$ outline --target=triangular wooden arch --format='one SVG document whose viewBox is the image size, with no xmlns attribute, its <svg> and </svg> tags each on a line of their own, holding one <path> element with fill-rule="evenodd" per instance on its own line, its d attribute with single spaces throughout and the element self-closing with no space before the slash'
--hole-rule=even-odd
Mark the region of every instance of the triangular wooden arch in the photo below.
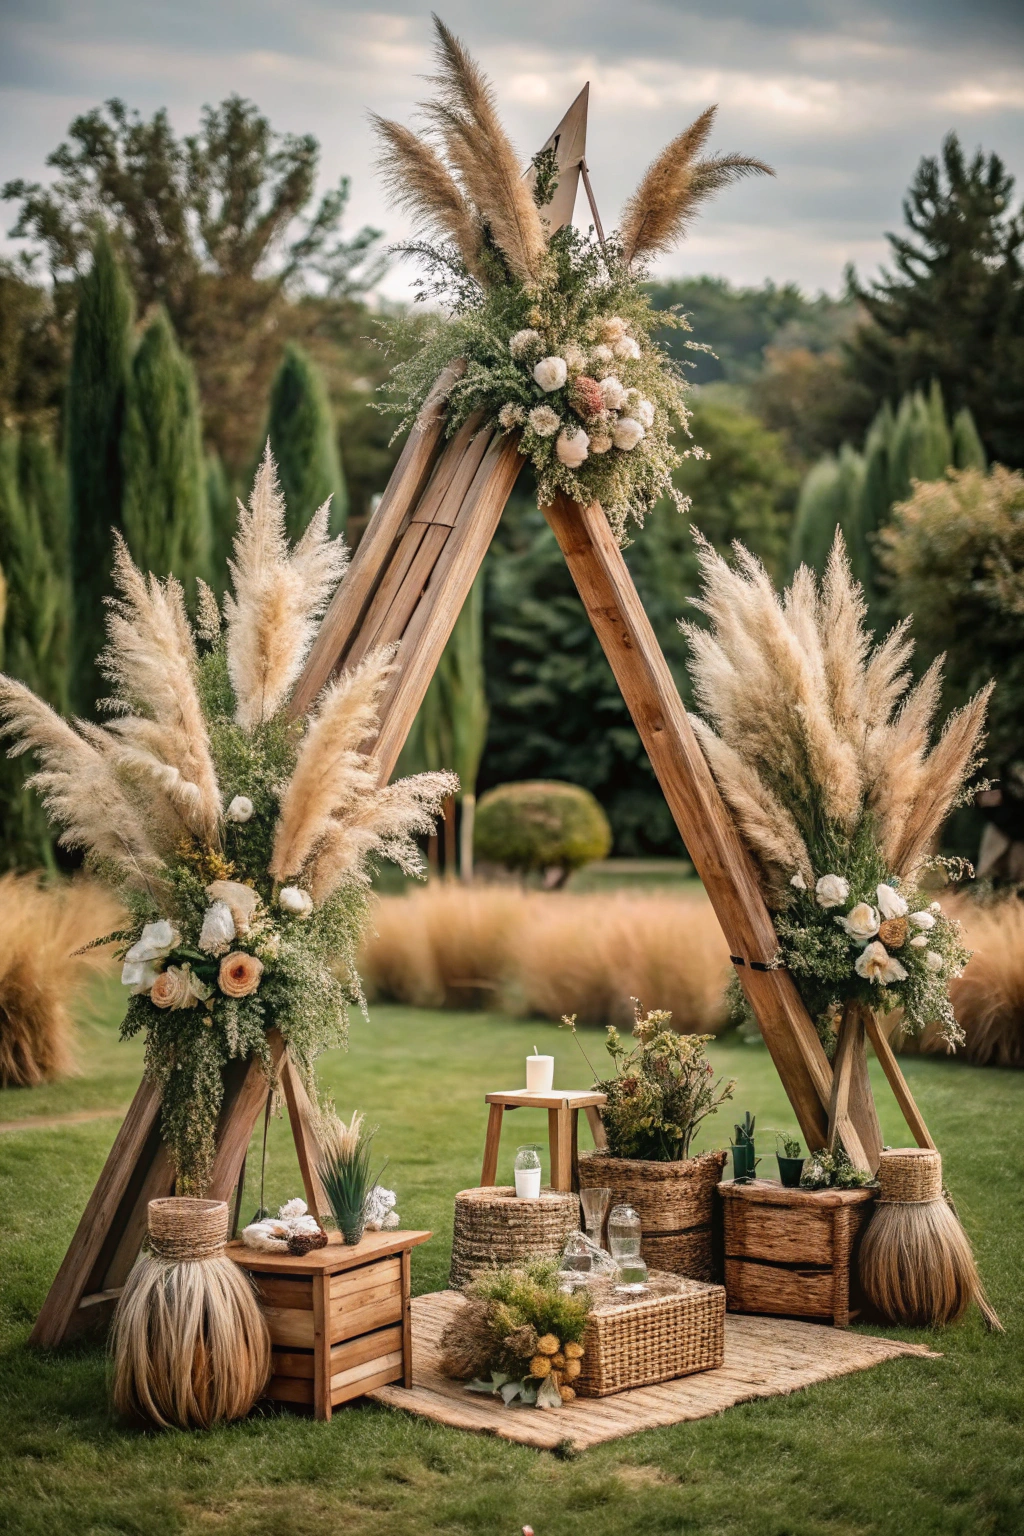
<svg viewBox="0 0 1024 1536">
<path fill-rule="evenodd" d="M 869 1010 L 851 1011 L 832 1068 L 790 974 L 771 965 L 777 938 L 752 865 L 696 740 L 672 676 L 603 511 L 559 499 L 545 511 L 687 848 L 728 941 L 732 960 L 809 1147 L 818 1148 L 838 1134 L 855 1164 L 874 1172 L 882 1145 L 864 1054 L 867 1031 L 918 1145 L 933 1145 L 887 1041 Z M 476 577 L 523 462 L 514 439 L 470 420 L 444 444 L 444 399 L 459 370 L 440 377 L 412 432 L 315 641 L 291 703 L 294 714 L 308 710 L 331 675 L 381 644 L 399 643 L 398 666 L 385 696 L 373 754 L 381 781 L 388 780 L 465 599 Z M 159 1135 L 159 1094 L 145 1081 L 136 1094 L 31 1335 L 34 1345 L 56 1346 L 94 1320 L 106 1320 L 145 1236 L 147 1201 L 173 1191 L 173 1171 Z M 233 1063 L 227 1072 L 210 1196 L 226 1200 L 239 1185 L 247 1147 L 267 1093 L 266 1079 L 257 1061 Z M 269 1039 L 285 1094 L 309 1206 L 325 1213 L 308 1098 L 276 1030 Z"/>
</svg>

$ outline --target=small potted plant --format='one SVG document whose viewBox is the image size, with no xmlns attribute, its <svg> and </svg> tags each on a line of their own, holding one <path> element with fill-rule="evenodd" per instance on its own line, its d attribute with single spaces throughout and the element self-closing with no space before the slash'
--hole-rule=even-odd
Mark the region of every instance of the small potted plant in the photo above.
<svg viewBox="0 0 1024 1536">
<path fill-rule="evenodd" d="M 370 1172 L 371 1144 L 377 1128 L 366 1128 L 362 1113 L 355 1112 L 347 1125 L 335 1116 L 327 1117 L 321 1131 L 322 1161 L 319 1174 L 331 1211 L 346 1244 L 355 1245 L 362 1240 L 367 1218 L 367 1201 L 387 1163 L 375 1178 Z"/>
<path fill-rule="evenodd" d="M 614 1075 L 601 1080 L 594 1071 L 596 1089 L 608 1096 L 602 1114 L 608 1147 L 579 1157 L 580 1188 L 600 1187 L 611 1190 L 610 1204 L 631 1205 L 640 1216 L 643 1236 L 641 1251 L 650 1268 L 666 1270 L 705 1280 L 712 1274 L 711 1222 L 714 1190 L 720 1180 L 726 1157 L 724 1150 L 691 1156 L 691 1143 L 700 1124 L 733 1094 L 734 1082 L 716 1081 L 705 1049 L 712 1036 L 679 1034 L 670 1028 L 671 1014 L 658 1010 L 644 1013 L 634 998 L 634 1046 L 626 1047 L 613 1027 L 609 1027 L 606 1045 L 614 1067 Z M 562 1020 L 578 1039 L 574 1016 Z"/>
<path fill-rule="evenodd" d="M 756 1120 L 747 1110 L 743 1123 L 734 1125 L 735 1139 L 731 1146 L 735 1181 L 743 1182 L 754 1177 L 757 1164 L 760 1160 L 756 1157 L 754 1135 Z"/>
<path fill-rule="evenodd" d="M 799 1186 L 805 1160 L 801 1153 L 799 1140 L 791 1135 L 780 1133 L 777 1137 L 777 1158 L 780 1181 L 784 1187 L 795 1188 Z"/>
</svg>

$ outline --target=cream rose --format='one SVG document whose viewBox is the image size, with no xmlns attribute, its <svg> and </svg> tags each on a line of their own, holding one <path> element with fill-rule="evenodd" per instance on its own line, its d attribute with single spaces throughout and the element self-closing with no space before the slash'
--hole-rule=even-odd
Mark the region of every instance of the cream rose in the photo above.
<svg viewBox="0 0 1024 1536">
<path fill-rule="evenodd" d="M 226 819 L 231 822 L 243 824 L 247 822 L 252 818 L 254 811 L 254 806 L 251 799 L 242 795 L 236 795 L 227 807 Z"/>
<path fill-rule="evenodd" d="M 815 894 L 818 905 L 827 910 L 834 907 L 842 905 L 849 897 L 850 892 L 848 883 L 844 877 L 828 874 L 819 878 L 815 887 Z"/>
<path fill-rule="evenodd" d="M 604 430 L 591 434 L 589 448 L 590 454 L 603 454 L 609 451 L 613 446 L 612 437 Z"/>
<path fill-rule="evenodd" d="M 606 377 L 600 381 L 601 394 L 606 408 L 612 410 L 619 410 L 625 402 L 625 391 L 620 380 L 613 374 Z"/>
<path fill-rule="evenodd" d="M 222 992 L 230 998 L 239 998 L 249 996 L 257 990 L 264 969 L 261 961 L 252 955 L 239 950 L 225 956 L 221 962 L 218 974 L 218 983 Z"/>
<path fill-rule="evenodd" d="M 923 949 L 927 947 L 928 943 L 927 937 L 922 933 L 910 939 L 910 946 L 917 949 Z"/>
<path fill-rule="evenodd" d="M 586 432 L 581 430 L 571 433 L 566 429 L 559 434 L 556 444 L 556 454 L 560 462 L 570 468 L 577 468 L 587 459 L 590 440 Z"/>
<path fill-rule="evenodd" d="M 906 979 L 907 973 L 901 964 L 889 954 L 880 942 L 875 941 L 868 944 L 855 961 L 855 971 L 862 977 L 881 985 L 889 985 L 894 982 Z"/>
<path fill-rule="evenodd" d="M 925 950 L 924 959 L 925 964 L 930 971 L 934 973 L 938 973 L 942 971 L 944 962 L 941 954 L 933 950 Z"/>
<path fill-rule="evenodd" d="M 215 900 L 205 912 L 197 947 L 205 953 L 217 956 L 226 953 L 236 936 L 236 926 L 230 909 L 224 900 Z"/>
<path fill-rule="evenodd" d="M 289 914 L 303 918 L 307 917 L 312 913 L 313 907 L 312 897 L 303 889 L 289 886 L 281 889 L 278 895 L 278 901 L 283 911 Z"/>
<path fill-rule="evenodd" d="M 876 889 L 878 906 L 883 918 L 888 919 L 896 918 L 905 916 L 908 911 L 908 902 L 892 886 L 883 883 L 878 885 Z"/>
<path fill-rule="evenodd" d="M 614 355 L 611 347 L 607 345 L 601 344 L 592 349 L 591 356 L 592 362 L 600 366 L 606 366 L 611 365 L 614 359 Z"/>
<path fill-rule="evenodd" d="M 570 372 L 581 372 L 587 367 L 587 354 L 576 342 L 570 342 L 563 349 L 563 356 Z"/>
<path fill-rule="evenodd" d="M 644 398 L 640 398 L 629 406 L 629 413 L 642 423 L 645 429 L 649 429 L 653 424 L 655 417 L 655 408 L 652 402 Z"/>
<path fill-rule="evenodd" d="M 641 352 L 639 345 L 632 337 L 624 336 L 613 344 L 613 351 L 616 358 L 622 360 L 635 360 L 639 359 Z"/>
<path fill-rule="evenodd" d="M 644 437 L 645 433 L 643 426 L 639 421 L 631 417 L 621 417 L 613 428 L 612 435 L 614 446 L 622 451 L 630 451 L 635 448 Z"/>
<path fill-rule="evenodd" d="M 621 339 L 627 333 L 627 323 L 623 318 L 616 316 L 607 317 L 602 323 L 600 332 L 602 343 L 613 344 Z"/>
<path fill-rule="evenodd" d="M 874 937 L 878 933 L 880 922 L 878 911 L 868 903 L 860 902 L 845 916 L 838 916 L 833 920 L 844 929 L 851 938 L 858 942 L 863 942 Z"/>
<path fill-rule="evenodd" d="M 535 366 L 533 370 L 533 378 L 544 392 L 552 392 L 564 386 L 568 372 L 565 360 L 558 356 L 548 356 L 541 359 Z"/>
<path fill-rule="evenodd" d="M 910 913 L 909 922 L 914 926 L 920 930 L 925 931 L 932 929 L 935 925 L 936 920 L 931 911 L 926 910 Z"/>
<path fill-rule="evenodd" d="M 156 977 L 150 991 L 150 998 L 154 1005 L 162 1009 L 179 1010 L 195 1006 L 198 998 L 193 986 L 194 979 L 188 967 L 170 966 Z"/>
</svg>

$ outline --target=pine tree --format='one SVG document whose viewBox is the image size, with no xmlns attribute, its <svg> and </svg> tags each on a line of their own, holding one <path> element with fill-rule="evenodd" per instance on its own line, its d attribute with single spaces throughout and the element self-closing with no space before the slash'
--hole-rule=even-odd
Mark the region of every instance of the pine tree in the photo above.
<svg viewBox="0 0 1024 1536">
<path fill-rule="evenodd" d="M 296 344 L 289 342 L 271 388 L 267 432 L 276 461 L 287 510 L 289 536 L 297 539 L 318 507 L 331 496 L 331 532 L 338 535 L 346 525 L 348 505 L 331 408 L 322 379 L 306 353 Z"/>
<path fill-rule="evenodd" d="M 167 314 L 160 308 L 148 326 L 133 359 L 129 377 L 121 451 L 123 486 L 122 523 L 129 548 L 140 569 L 162 576 L 174 573 L 192 596 L 197 575 L 205 577 L 209 568 L 210 532 L 198 399 L 192 367 L 178 348 Z"/>
<path fill-rule="evenodd" d="M 1011 209 L 1014 180 L 996 154 L 966 157 L 955 134 L 947 136 L 940 158 L 922 158 L 904 204 L 907 235 L 889 234 L 894 269 L 864 287 L 851 275 L 851 292 L 863 305 L 870 320 L 858 329 L 848 347 L 851 373 L 881 401 L 928 388 L 935 379 L 954 413 L 969 407 L 988 454 L 1011 467 L 1024 464 L 1024 442 L 1020 430 L 1024 399 L 1024 213 Z"/>
<path fill-rule="evenodd" d="M 46 465 L 46 443 L 32 433 L 28 443 L 11 432 L 0 439 L 0 562 L 6 577 L 7 599 L 3 625 L 4 671 L 23 682 L 60 711 L 67 708 L 67 632 L 68 588 L 38 498 L 39 480 L 52 482 L 57 473 L 53 464 Z M 47 820 L 34 794 L 24 786 L 31 769 L 25 759 L 8 759 L 4 754 L 0 762 L 0 868 L 54 867 L 55 863 Z M 22 476 L 30 494 L 22 495 Z"/>
<path fill-rule="evenodd" d="M 120 452 L 129 354 L 132 300 L 107 234 L 101 232 L 96 241 L 91 271 L 82 279 L 66 401 L 70 568 L 73 604 L 73 638 L 72 695 L 77 712 L 90 714 L 103 687 L 94 661 L 105 640 L 103 598 L 111 593 L 111 528 L 121 526 L 122 484 Z"/>
</svg>

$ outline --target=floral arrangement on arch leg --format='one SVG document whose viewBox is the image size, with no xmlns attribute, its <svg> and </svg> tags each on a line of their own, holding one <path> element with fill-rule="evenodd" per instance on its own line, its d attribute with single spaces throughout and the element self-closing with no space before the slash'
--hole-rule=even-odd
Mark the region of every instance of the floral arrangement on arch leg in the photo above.
<svg viewBox="0 0 1024 1536">
<path fill-rule="evenodd" d="M 388 389 L 403 414 L 399 432 L 412 423 L 445 366 L 463 358 L 465 370 L 449 392 L 446 426 L 450 434 L 470 418 L 517 437 L 519 451 L 532 462 L 542 507 L 561 491 L 580 504 L 600 501 L 619 536 L 665 495 L 685 506 L 672 487 L 671 472 L 682 460 L 670 442 L 674 420 L 688 436 L 684 375 L 653 339 L 654 331 L 689 326 L 676 313 L 652 310 L 642 283 L 650 258 L 675 246 L 705 199 L 744 175 L 771 172 L 762 162 L 735 154 L 702 156 L 716 114 L 713 106 L 675 138 L 650 167 L 623 211 L 620 230 L 605 240 L 582 236 L 570 225 L 551 233 L 545 211 L 557 187 L 557 159 L 551 151 L 535 157 L 532 190 L 497 115 L 493 89 L 461 42 L 435 17 L 438 68 L 435 97 L 422 106 L 427 128 L 418 133 L 392 120 L 373 119 L 382 145 L 380 166 L 392 197 L 436 243 L 419 242 L 406 248 L 428 266 L 419 297 L 437 299 L 448 313 L 394 324 L 417 345 L 415 355 L 395 368 Z"/>
<path fill-rule="evenodd" d="M 285 510 L 268 444 L 247 509 L 241 505 L 223 617 L 212 591 L 200 582 L 196 633 L 188 621 L 180 583 L 141 575 L 118 537 L 106 648 L 99 661 L 112 688 L 107 725 L 65 721 L 20 683 L 0 675 L 0 731 L 14 738 L 11 755 L 33 749 L 40 768 L 32 780 L 67 846 L 84 849 L 88 865 L 114 889 L 132 916 L 130 926 L 108 937 L 123 944 L 123 982 L 132 991 L 121 1036 L 146 1035 L 146 1071 L 162 1092 L 162 1132 L 176 1165 L 178 1193 L 202 1194 L 210 1174 L 225 1063 L 255 1052 L 272 1076 L 267 1030 L 277 1027 L 311 1090 L 316 1055 L 346 1041 L 349 1006 L 363 1003 L 354 957 L 368 913 L 370 860 L 386 856 L 411 874 L 423 868 L 412 834 L 429 831 L 442 800 L 458 786 L 453 774 L 432 772 L 381 786 L 365 748 L 378 726 L 378 703 L 395 663 L 392 650 L 377 650 L 326 688 L 306 719 L 290 718 L 288 699 L 347 558 L 343 543 L 327 537 L 329 504 L 320 508 L 293 549 L 285 535 Z"/>
<path fill-rule="evenodd" d="M 803 565 L 780 598 L 761 564 L 739 544 L 733 569 L 697 534 L 704 593 L 696 603 L 709 625 L 681 624 L 690 644 L 689 667 L 701 716 L 690 716 L 708 763 L 753 857 L 779 940 L 777 962 L 790 970 L 831 1056 L 844 1005 L 857 1002 L 886 1013 L 901 1007 L 903 1030 L 914 1033 L 935 1022 L 951 1050 L 963 1040 L 947 990 L 970 958 L 958 925 L 919 885 L 929 863 L 938 832 L 977 766 L 990 684 L 949 719 L 935 744 L 928 748 L 941 685 L 941 658 L 910 688 L 908 618 L 876 646 L 864 625 L 865 606 L 838 532 L 822 583 Z"/>
</svg>

